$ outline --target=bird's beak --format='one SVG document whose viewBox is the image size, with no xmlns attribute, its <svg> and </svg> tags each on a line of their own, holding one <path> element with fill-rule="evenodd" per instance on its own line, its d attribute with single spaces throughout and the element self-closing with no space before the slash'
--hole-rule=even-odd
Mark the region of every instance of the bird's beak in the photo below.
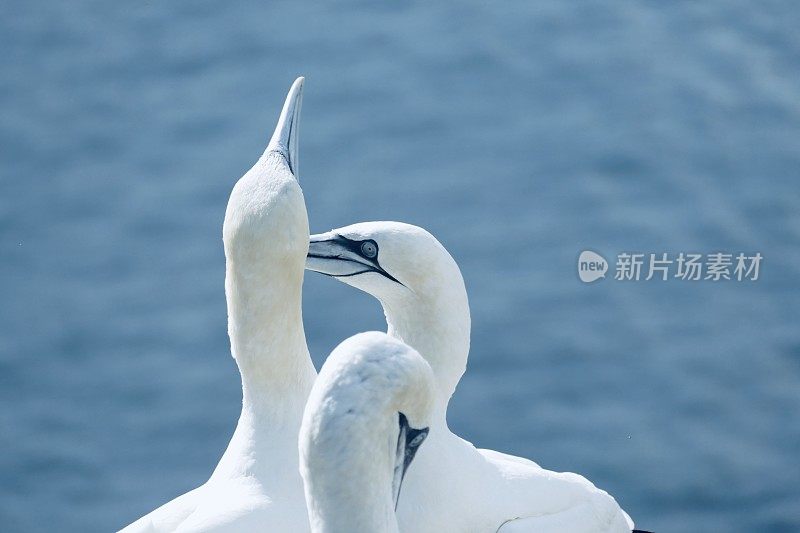
<svg viewBox="0 0 800 533">
<path fill-rule="evenodd" d="M 349 277 L 369 272 L 375 272 L 397 283 L 403 284 L 382 268 L 377 259 L 369 259 L 359 253 L 360 243 L 339 235 L 334 232 L 310 236 L 309 249 L 306 261 L 306 269 L 337 278 Z"/>
<path fill-rule="evenodd" d="M 396 455 L 392 487 L 395 510 L 398 504 L 401 486 L 406 472 L 414 458 L 420 446 L 427 436 L 430 428 L 415 429 L 410 426 L 406 417 L 403 413 L 399 413 L 399 432 Z"/>
<path fill-rule="evenodd" d="M 279 153 L 284 158 L 295 179 L 299 181 L 299 159 L 298 154 L 299 122 L 302 100 L 304 77 L 298 77 L 291 87 L 287 96 L 275 130 L 265 151 Z"/>
</svg>

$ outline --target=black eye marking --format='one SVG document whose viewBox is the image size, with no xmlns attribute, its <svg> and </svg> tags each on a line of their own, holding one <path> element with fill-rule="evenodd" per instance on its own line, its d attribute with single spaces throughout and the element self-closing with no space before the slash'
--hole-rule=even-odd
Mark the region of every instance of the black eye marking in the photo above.
<svg viewBox="0 0 800 533">
<path fill-rule="evenodd" d="M 377 243 L 371 240 L 367 240 L 362 242 L 360 248 L 362 255 L 369 259 L 373 259 L 378 255 L 378 250 Z"/>
<path fill-rule="evenodd" d="M 369 269 L 345 275 L 338 275 L 335 277 L 347 277 L 370 272 L 375 272 L 405 287 L 405 285 L 393 276 L 383 269 L 378 260 L 378 245 L 374 240 L 370 239 L 362 241 L 353 240 L 338 234 L 337 233 L 331 241 L 356 254 L 366 259 L 369 264 Z"/>
<path fill-rule="evenodd" d="M 416 435 L 408 444 L 408 448 L 416 448 L 420 446 L 427 436 L 427 430 Z"/>
<path fill-rule="evenodd" d="M 407 417 L 400 411 L 399 418 L 400 432 L 401 436 L 405 436 L 404 449 L 404 461 L 403 470 L 407 469 L 417 453 L 419 447 L 424 441 L 428 435 L 429 431 L 428 427 L 417 429 L 410 426 Z"/>
</svg>

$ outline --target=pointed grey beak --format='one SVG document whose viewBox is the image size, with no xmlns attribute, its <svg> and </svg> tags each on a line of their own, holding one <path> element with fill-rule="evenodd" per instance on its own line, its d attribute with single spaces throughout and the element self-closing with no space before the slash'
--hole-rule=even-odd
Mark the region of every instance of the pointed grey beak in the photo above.
<svg viewBox="0 0 800 533">
<path fill-rule="evenodd" d="M 428 435 L 429 428 L 415 429 L 410 426 L 406 417 L 403 413 L 399 413 L 399 433 L 397 447 L 394 473 L 392 486 L 395 510 L 399 501 L 400 490 L 405 474 L 414 458 L 420 446 Z"/>
<path fill-rule="evenodd" d="M 267 147 L 266 152 L 275 152 L 281 154 L 286 161 L 295 179 L 299 181 L 299 159 L 298 154 L 299 122 L 302 100 L 304 77 L 298 77 L 290 88 L 275 130 Z"/>
<path fill-rule="evenodd" d="M 349 277 L 370 272 L 375 272 L 401 285 L 404 285 L 380 266 L 376 248 L 376 255 L 368 257 L 364 254 L 362 244 L 366 241 L 355 241 L 332 232 L 310 236 L 309 249 L 306 261 L 306 269 L 337 278 Z"/>
</svg>

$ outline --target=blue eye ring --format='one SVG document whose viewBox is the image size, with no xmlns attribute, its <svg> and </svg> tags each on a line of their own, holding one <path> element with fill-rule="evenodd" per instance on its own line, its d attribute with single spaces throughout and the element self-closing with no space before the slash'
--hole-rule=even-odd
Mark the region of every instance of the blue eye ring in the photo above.
<svg viewBox="0 0 800 533">
<path fill-rule="evenodd" d="M 377 244 L 373 241 L 368 240 L 361 243 L 360 249 L 363 256 L 370 259 L 374 259 L 378 253 L 378 249 Z"/>
</svg>

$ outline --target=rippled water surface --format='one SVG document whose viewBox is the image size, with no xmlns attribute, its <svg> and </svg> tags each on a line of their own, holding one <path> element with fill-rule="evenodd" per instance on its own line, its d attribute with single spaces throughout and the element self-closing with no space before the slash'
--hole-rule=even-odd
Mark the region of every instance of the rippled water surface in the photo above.
<svg viewBox="0 0 800 533">
<path fill-rule="evenodd" d="M 797 531 L 800 527 L 800 181 L 800 10 L 793 2 L 643 2 L 488 4 L 469 2 L 442 8 L 419 2 L 395 8 L 355 2 L 313 8 L 296 2 L 43 2 L 0 2 L 0 418 L 0 522 L 4 531 L 111 531 L 206 480 L 232 433 L 240 403 L 240 385 L 226 335 L 221 224 L 230 187 L 262 152 L 292 79 L 307 76 L 301 139 L 301 174 L 313 232 L 361 220 L 394 219 L 422 225 L 438 236 L 461 265 L 473 312 L 473 346 L 468 370 L 451 405 L 450 426 L 475 444 L 531 457 L 548 468 L 581 472 L 617 497 L 641 527 L 658 531 Z M 575 258 L 587 247 L 612 257 L 619 252 L 760 251 L 765 258 L 758 282 L 600 282 L 584 286 L 575 273 Z M 358 331 L 383 328 L 381 308 L 367 296 L 311 273 L 305 281 L 305 320 L 310 348 L 318 365 L 339 340 Z"/>
</svg>

